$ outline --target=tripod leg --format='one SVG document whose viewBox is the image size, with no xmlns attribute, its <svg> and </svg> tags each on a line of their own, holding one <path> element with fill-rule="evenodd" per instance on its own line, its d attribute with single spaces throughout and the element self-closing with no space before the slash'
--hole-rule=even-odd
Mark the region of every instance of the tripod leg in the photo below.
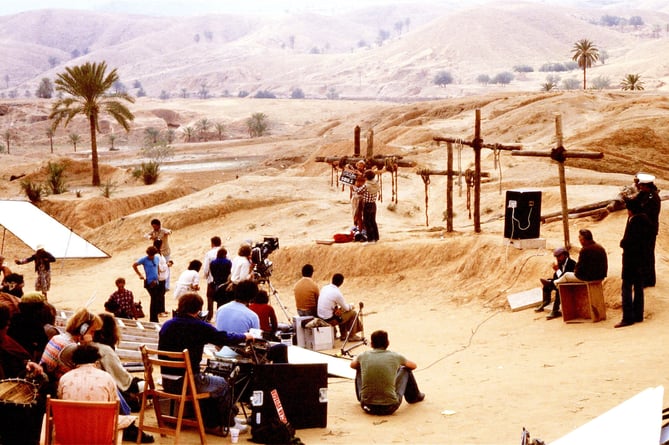
<svg viewBox="0 0 669 445">
<path fill-rule="evenodd" d="M 364 325 L 362 322 L 362 315 L 363 304 L 361 301 L 359 304 L 359 310 L 356 314 L 348 330 L 346 337 L 342 346 L 341 351 L 342 355 L 350 355 L 349 352 L 360 345 L 367 344 L 367 340 L 364 336 Z M 348 348 L 345 347 L 349 342 L 350 337 L 353 329 L 357 326 L 359 320 L 361 328 L 360 331 L 362 340 L 354 345 Z"/>
<path fill-rule="evenodd" d="M 278 304 L 285 316 L 288 323 L 289 324 L 293 323 L 292 322 L 292 318 L 288 312 L 286 306 L 284 305 L 279 297 L 278 292 L 271 284 L 271 283 L 268 278 L 267 283 L 270 292 L 275 298 Z"/>
</svg>

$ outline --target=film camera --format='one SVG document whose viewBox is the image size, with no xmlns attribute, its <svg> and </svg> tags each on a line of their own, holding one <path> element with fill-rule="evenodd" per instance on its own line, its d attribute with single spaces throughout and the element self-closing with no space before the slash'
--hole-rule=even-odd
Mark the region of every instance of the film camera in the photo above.
<svg viewBox="0 0 669 445">
<path fill-rule="evenodd" d="M 279 241 L 278 237 L 264 237 L 263 242 L 256 243 L 252 248 L 251 258 L 254 265 L 254 274 L 257 280 L 262 281 L 266 280 L 272 275 L 273 264 L 267 257 L 274 251 L 279 248 Z"/>
</svg>

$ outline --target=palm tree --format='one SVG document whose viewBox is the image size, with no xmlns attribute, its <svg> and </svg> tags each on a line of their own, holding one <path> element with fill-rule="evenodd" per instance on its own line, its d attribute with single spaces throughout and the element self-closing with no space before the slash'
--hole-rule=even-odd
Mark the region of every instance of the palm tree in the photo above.
<svg viewBox="0 0 669 445">
<path fill-rule="evenodd" d="M 206 143 L 207 139 L 207 133 L 212 124 L 207 118 L 203 118 L 198 121 L 197 120 L 196 127 L 197 131 L 200 133 L 202 140 L 203 138 Z"/>
<path fill-rule="evenodd" d="M 222 122 L 218 122 L 216 123 L 215 124 L 215 128 L 219 138 L 219 140 L 223 140 L 223 137 L 226 129 L 225 124 L 221 123 Z"/>
<path fill-rule="evenodd" d="M 639 90 L 639 91 L 644 90 L 644 83 L 641 79 L 639 74 L 627 74 L 625 78 L 621 81 L 621 89 L 626 90 L 632 91 Z"/>
<path fill-rule="evenodd" d="M 268 117 L 263 113 L 254 113 L 251 117 L 246 120 L 247 129 L 251 138 L 263 136 L 268 130 L 269 125 L 267 121 Z"/>
<path fill-rule="evenodd" d="M 572 60 L 576 61 L 583 70 L 583 89 L 586 90 L 586 69 L 592 66 L 593 63 L 599 59 L 599 50 L 592 42 L 586 39 L 583 39 L 576 42 L 572 50 Z"/>
<path fill-rule="evenodd" d="M 134 99 L 125 92 L 107 93 L 119 78 L 116 68 L 107 73 L 106 62 L 95 63 L 88 62 L 82 65 L 65 68 L 66 72 L 59 73 L 55 82 L 56 90 L 67 95 L 57 101 L 53 105 L 49 118 L 54 119 L 53 126 L 54 130 L 63 120 L 65 127 L 79 113 L 88 119 L 90 129 L 92 162 L 92 186 L 100 186 L 96 135 L 99 130 L 99 117 L 103 112 L 108 114 L 112 117 L 128 132 L 130 129 L 129 122 L 134 120 L 134 116 L 130 111 L 118 98 L 133 103 Z"/>
<path fill-rule="evenodd" d="M 183 136 L 186 142 L 190 142 L 192 138 L 194 135 L 195 131 L 193 127 L 188 126 L 182 129 Z"/>
<path fill-rule="evenodd" d="M 55 134 L 55 131 L 52 129 L 54 128 L 47 128 L 46 132 L 46 136 L 48 137 L 50 144 L 50 148 L 52 154 L 53 152 L 53 138 Z"/>
<path fill-rule="evenodd" d="M 78 143 L 79 143 L 81 139 L 80 135 L 79 135 L 75 133 L 70 133 L 68 137 L 71 143 L 73 144 L 74 152 L 76 152 L 77 144 Z"/>
</svg>

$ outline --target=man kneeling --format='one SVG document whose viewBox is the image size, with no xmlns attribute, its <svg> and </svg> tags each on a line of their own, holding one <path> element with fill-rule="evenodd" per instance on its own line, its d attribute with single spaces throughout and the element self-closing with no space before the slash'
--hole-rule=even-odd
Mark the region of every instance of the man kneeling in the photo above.
<svg viewBox="0 0 669 445">
<path fill-rule="evenodd" d="M 350 365 L 352 369 L 357 369 L 355 385 L 356 394 L 363 410 L 369 414 L 380 415 L 390 415 L 398 409 L 404 396 L 410 405 L 424 400 L 425 394 L 420 392 L 412 371 L 417 367 L 416 363 L 407 359 L 401 354 L 387 350 L 389 345 L 388 332 L 381 330 L 372 332 L 371 339 L 372 351 L 366 351 L 354 358 Z"/>
</svg>

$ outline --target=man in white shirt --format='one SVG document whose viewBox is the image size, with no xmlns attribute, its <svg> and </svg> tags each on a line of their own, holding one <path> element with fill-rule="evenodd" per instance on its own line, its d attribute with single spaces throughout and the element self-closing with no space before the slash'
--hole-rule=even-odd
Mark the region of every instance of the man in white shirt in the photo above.
<svg viewBox="0 0 669 445">
<path fill-rule="evenodd" d="M 344 276 L 340 273 L 335 273 L 332 278 L 331 283 L 325 286 L 320 290 L 317 309 L 318 317 L 324 320 L 334 326 L 339 326 L 341 340 L 345 340 L 348 332 L 350 331 L 349 341 L 361 341 L 362 339 L 354 334 L 362 331 L 362 325 L 352 304 L 348 304 L 339 288 L 343 284 Z"/>
<path fill-rule="evenodd" d="M 221 239 L 219 236 L 215 236 L 210 239 L 211 244 L 211 248 L 205 255 L 202 264 L 203 275 L 207 283 L 207 289 L 206 293 L 207 303 L 207 321 L 211 321 L 213 315 L 215 287 L 212 274 L 211 275 L 210 265 L 213 260 L 216 259 L 217 253 L 221 246 Z"/>
</svg>

